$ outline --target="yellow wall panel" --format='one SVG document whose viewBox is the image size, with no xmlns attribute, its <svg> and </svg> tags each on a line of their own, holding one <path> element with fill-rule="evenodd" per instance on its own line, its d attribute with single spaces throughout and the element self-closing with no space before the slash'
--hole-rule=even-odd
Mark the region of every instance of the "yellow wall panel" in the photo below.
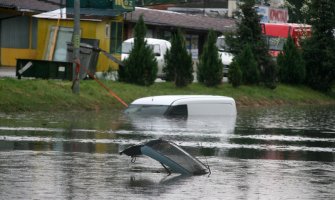
<svg viewBox="0 0 335 200">
<path fill-rule="evenodd" d="M 107 32 L 106 27 L 110 26 L 112 19 L 104 19 L 106 20 L 89 21 L 83 20 L 80 22 L 81 32 L 81 38 L 99 39 L 99 48 L 100 48 L 110 53 L 110 37 Z M 49 39 L 50 31 L 52 26 L 57 26 L 57 20 L 53 19 L 39 19 L 38 24 L 38 42 L 37 46 L 36 59 L 43 59 L 46 52 L 47 46 Z M 108 59 L 105 55 L 101 54 L 100 53 L 97 65 L 97 71 L 106 71 L 110 68 L 117 69 L 118 65 L 112 61 Z M 73 28 L 73 21 L 69 20 L 60 20 L 59 26 L 64 27 L 68 27 Z M 123 20 L 122 15 L 113 19 L 114 21 L 118 21 L 122 22 Z M 115 57 L 121 57 L 119 55 Z"/>
<path fill-rule="evenodd" d="M 4 66 L 16 66 L 16 59 L 35 59 L 36 57 L 36 50 L 34 49 L 23 49 L 5 48 L 1 48 L 1 64 Z"/>
</svg>

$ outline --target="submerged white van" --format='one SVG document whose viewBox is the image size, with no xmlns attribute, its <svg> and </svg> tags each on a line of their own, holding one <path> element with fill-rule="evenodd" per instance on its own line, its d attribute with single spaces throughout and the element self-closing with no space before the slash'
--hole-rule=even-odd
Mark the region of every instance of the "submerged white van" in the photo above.
<svg viewBox="0 0 335 200">
<path fill-rule="evenodd" d="M 202 95 L 165 95 L 161 96 L 154 96 L 141 98 L 134 101 L 129 106 L 125 111 L 126 114 L 136 114 L 150 116 L 152 115 L 157 116 L 180 117 L 197 116 L 236 116 L 237 113 L 236 108 L 235 100 L 233 98 L 224 96 Z"/>
<path fill-rule="evenodd" d="M 147 38 L 145 38 L 147 45 L 149 45 L 152 49 L 154 53 L 158 64 L 158 68 L 157 77 L 160 78 L 164 78 L 165 74 L 163 72 L 163 67 L 165 63 L 165 61 L 164 57 L 167 51 L 167 50 L 171 48 L 171 44 L 169 41 L 161 39 Z M 132 38 L 125 40 L 122 44 L 122 49 L 121 60 L 123 60 L 129 56 L 131 50 L 132 50 L 134 42 L 134 38 Z"/>
</svg>

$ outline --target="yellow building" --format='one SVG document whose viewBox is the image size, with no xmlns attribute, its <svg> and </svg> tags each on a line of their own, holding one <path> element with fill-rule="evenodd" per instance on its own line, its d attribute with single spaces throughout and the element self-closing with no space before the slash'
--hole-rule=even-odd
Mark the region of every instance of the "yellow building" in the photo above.
<svg viewBox="0 0 335 200">
<path fill-rule="evenodd" d="M 67 55 L 66 47 L 68 42 L 71 42 L 73 28 L 74 0 L 45 1 L 35 0 L 21 0 L 19 1 L 1 1 L 0 8 L 0 66 L 8 66 L 15 67 L 17 59 L 59 60 L 64 61 Z M 113 54 L 116 57 L 120 57 L 120 51 L 122 42 L 123 26 L 123 14 L 134 10 L 135 0 L 100 1 L 92 0 L 80 0 L 81 26 L 81 37 L 85 43 L 92 42 L 101 49 Z M 97 64 L 97 71 L 105 71 L 111 67 L 116 68 L 116 64 L 109 60 L 104 55 L 100 55 Z"/>
<path fill-rule="evenodd" d="M 30 59 L 36 57 L 36 34 L 37 20 L 32 17 L 33 13 L 31 12 L 25 12 L 11 7 L 7 8 L 0 7 L 0 12 L 0 66 L 16 66 L 16 60 L 18 57 Z"/>
<path fill-rule="evenodd" d="M 37 19 L 37 46 L 35 54 L 35 59 L 42 60 L 67 61 L 68 53 L 68 44 L 71 43 L 74 23 L 73 18 L 68 18 L 65 9 L 61 9 L 33 16 Z M 94 19 L 87 18 L 80 21 L 80 27 L 82 42 L 94 41 L 98 48 L 113 54 L 116 57 L 120 57 L 120 51 L 122 42 L 123 28 L 123 15 L 108 17 L 102 17 L 99 19 L 94 18 Z M 110 68 L 117 69 L 118 65 L 112 61 L 108 59 L 105 55 L 101 54 L 97 63 L 96 70 L 101 72 L 106 71 Z"/>
</svg>

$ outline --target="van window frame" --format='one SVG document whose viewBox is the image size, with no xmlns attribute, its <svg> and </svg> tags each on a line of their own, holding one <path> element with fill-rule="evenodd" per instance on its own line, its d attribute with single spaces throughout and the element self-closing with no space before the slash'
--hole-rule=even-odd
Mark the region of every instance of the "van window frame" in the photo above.
<svg viewBox="0 0 335 200">
<path fill-rule="evenodd" d="M 187 117 L 188 115 L 188 108 L 187 104 L 181 104 L 179 105 L 173 105 L 168 108 L 164 115 L 170 117 Z"/>
</svg>

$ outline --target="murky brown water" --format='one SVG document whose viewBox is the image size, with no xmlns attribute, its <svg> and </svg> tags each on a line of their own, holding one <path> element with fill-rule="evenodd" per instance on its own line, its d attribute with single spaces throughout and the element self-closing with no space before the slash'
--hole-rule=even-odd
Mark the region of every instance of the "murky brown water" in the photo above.
<svg viewBox="0 0 335 200">
<path fill-rule="evenodd" d="M 0 199 L 167 199 L 335 199 L 335 106 L 330 106 L 322 107 L 285 107 L 261 109 L 245 109 L 239 110 L 237 119 L 225 118 L 216 119 L 204 118 L 195 118 L 184 120 L 158 118 L 130 119 L 119 113 L 95 113 L 89 112 L 75 113 L 22 113 L 8 114 L 0 113 Z M 211 175 L 187 177 L 176 174 L 168 176 L 158 162 L 146 157 L 138 158 L 135 163 L 131 163 L 129 157 L 117 153 L 128 146 L 157 138 L 162 138 L 174 141 L 190 153 L 211 166 Z"/>
</svg>

